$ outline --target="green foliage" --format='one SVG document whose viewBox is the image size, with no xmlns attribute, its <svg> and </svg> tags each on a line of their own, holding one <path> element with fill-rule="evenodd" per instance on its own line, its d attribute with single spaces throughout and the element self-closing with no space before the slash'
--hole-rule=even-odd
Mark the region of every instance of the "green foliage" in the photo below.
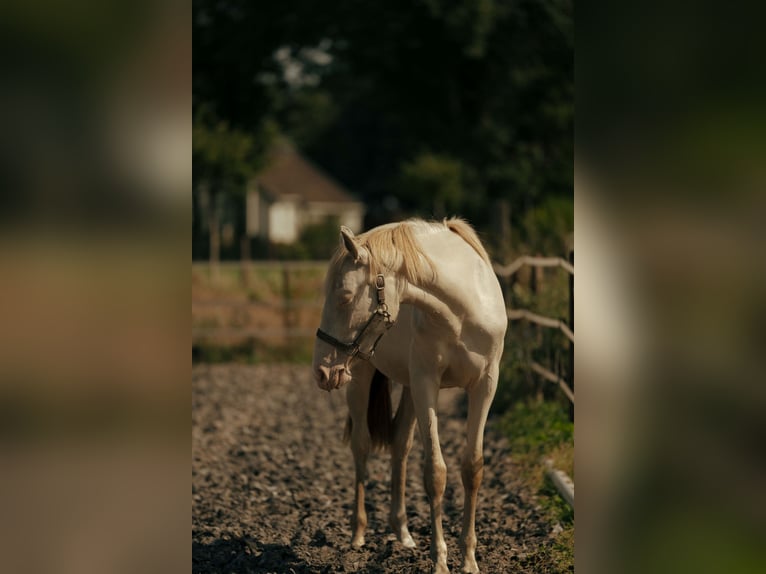
<svg viewBox="0 0 766 574">
<path fill-rule="evenodd" d="M 398 194 L 405 202 L 427 213 L 432 213 L 434 217 L 444 217 L 451 213 L 459 212 L 460 206 L 465 196 L 463 167 L 460 161 L 451 158 L 430 153 L 424 153 L 417 156 L 413 161 L 404 163 L 401 169 L 400 184 Z"/>
<path fill-rule="evenodd" d="M 307 226 L 302 230 L 300 238 L 300 243 L 304 245 L 308 254 L 308 258 L 316 260 L 328 260 L 339 244 L 339 233 L 340 223 L 337 217 L 328 217 L 322 222 Z"/>
<path fill-rule="evenodd" d="M 509 439 L 513 454 L 524 456 L 538 457 L 554 449 L 562 443 L 573 441 L 574 431 L 574 425 L 568 418 L 567 412 L 559 402 L 531 400 L 515 404 L 503 417 L 501 424 L 504 431 Z"/>
<path fill-rule="evenodd" d="M 332 95 L 327 90 L 307 90 L 295 93 L 292 97 L 290 102 L 280 115 L 282 119 L 281 125 L 283 130 L 298 147 L 306 147 L 320 140 L 323 134 L 336 119 L 339 112 L 337 105 Z"/>
<path fill-rule="evenodd" d="M 299 239 L 294 244 L 281 244 L 272 246 L 273 253 L 278 259 L 301 260 L 328 260 L 339 243 L 339 231 L 340 223 L 337 217 L 331 216 L 318 223 L 307 225 L 302 229 Z"/>
<path fill-rule="evenodd" d="M 446 211 L 464 215 L 481 228 L 489 225 L 492 201 L 507 197 L 515 222 L 530 208 L 553 196 L 572 196 L 574 82 L 573 71 L 573 3 L 569 0 L 506 3 L 495 0 L 432 0 L 410 3 L 341 0 L 329 6 L 298 0 L 266 4 L 232 0 L 223 4 L 209 0 L 193 1 L 194 82 L 194 116 L 208 105 L 229 130 L 253 135 L 259 147 L 261 127 L 272 120 L 314 160 L 375 208 L 374 225 L 398 216 L 387 197 L 399 197 L 409 211 L 430 217 Z M 239 178 L 241 161 L 221 171 Z"/>
<path fill-rule="evenodd" d="M 208 183 L 212 192 L 216 193 L 222 189 L 236 193 L 244 193 L 246 181 L 265 163 L 268 151 L 277 134 L 276 126 L 268 122 L 264 123 L 258 131 L 250 133 L 231 127 L 229 123 L 216 117 L 209 108 L 203 106 L 193 118 L 193 171 L 195 184 L 203 181 Z"/>
<path fill-rule="evenodd" d="M 564 257 L 567 252 L 567 243 L 568 237 L 573 232 L 574 224 L 574 203 L 571 197 L 552 197 L 546 199 L 538 206 L 526 212 L 522 221 L 523 242 L 535 253 L 550 254 L 558 254 Z"/>
<path fill-rule="evenodd" d="M 492 414 L 502 414 L 511 409 L 513 405 L 519 401 L 528 399 L 537 395 L 541 384 L 530 371 L 528 365 L 529 358 L 536 344 L 531 337 L 515 337 L 512 332 L 507 338 L 504 352 L 500 367 L 499 382 L 497 392 L 491 407 Z M 511 324 L 510 328 L 514 329 L 517 325 Z"/>
<path fill-rule="evenodd" d="M 502 418 L 499 424 L 502 431 L 508 436 L 513 457 L 520 467 L 521 474 L 540 494 L 540 503 L 550 522 L 559 524 L 561 530 L 552 540 L 541 544 L 523 560 L 536 571 L 553 572 L 572 572 L 574 567 L 574 511 L 559 495 L 556 489 L 544 473 L 542 457 L 551 457 L 554 461 L 554 466 L 563 470 L 573 476 L 574 438 L 573 424 L 569 420 L 565 409 L 559 402 L 529 400 L 515 404 Z"/>
</svg>

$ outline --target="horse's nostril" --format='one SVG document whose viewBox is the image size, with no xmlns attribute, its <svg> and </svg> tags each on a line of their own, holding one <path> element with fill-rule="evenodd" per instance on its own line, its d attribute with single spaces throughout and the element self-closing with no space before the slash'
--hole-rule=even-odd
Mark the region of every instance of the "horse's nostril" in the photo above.
<svg viewBox="0 0 766 574">
<path fill-rule="evenodd" d="M 320 366 L 315 369 L 314 373 L 315 379 L 320 384 L 325 382 L 329 380 L 329 369 L 323 366 Z"/>
</svg>

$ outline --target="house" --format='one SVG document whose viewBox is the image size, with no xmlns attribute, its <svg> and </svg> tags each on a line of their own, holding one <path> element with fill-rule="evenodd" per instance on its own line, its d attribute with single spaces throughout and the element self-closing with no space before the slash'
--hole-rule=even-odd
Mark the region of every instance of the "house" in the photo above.
<svg viewBox="0 0 766 574">
<path fill-rule="evenodd" d="M 246 206 L 246 232 L 248 236 L 266 239 L 273 243 L 289 244 L 298 240 L 304 226 L 321 223 L 331 216 L 356 233 L 362 231 L 365 208 L 363 203 L 355 199 L 343 186 L 305 158 L 288 142 L 280 142 L 274 149 L 267 167 L 252 180 L 248 187 Z"/>
</svg>

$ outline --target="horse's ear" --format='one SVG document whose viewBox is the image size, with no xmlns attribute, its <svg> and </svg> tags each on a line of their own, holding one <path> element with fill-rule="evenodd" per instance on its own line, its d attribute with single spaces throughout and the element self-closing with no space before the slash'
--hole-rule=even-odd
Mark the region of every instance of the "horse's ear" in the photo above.
<svg viewBox="0 0 766 574">
<path fill-rule="evenodd" d="M 341 226 L 340 230 L 342 243 L 352 256 L 356 262 L 361 262 L 365 264 L 368 262 L 368 253 L 366 249 L 359 244 L 355 238 L 354 234 L 347 226 Z"/>
</svg>

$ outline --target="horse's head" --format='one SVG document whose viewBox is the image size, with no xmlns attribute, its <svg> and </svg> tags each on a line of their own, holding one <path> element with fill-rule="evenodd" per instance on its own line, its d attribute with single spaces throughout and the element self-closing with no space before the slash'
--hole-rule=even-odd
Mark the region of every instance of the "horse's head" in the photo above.
<svg viewBox="0 0 766 574">
<path fill-rule="evenodd" d="M 326 282 L 324 304 L 313 355 L 313 370 L 315 379 L 319 387 L 328 391 L 342 387 L 350 381 L 352 362 L 358 360 L 369 360 L 379 340 L 396 319 L 399 309 L 399 299 L 394 278 L 390 275 L 377 274 L 371 270 L 371 254 L 347 227 L 341 227 L 342 251 L 330 267 Z"/>
</svg>

